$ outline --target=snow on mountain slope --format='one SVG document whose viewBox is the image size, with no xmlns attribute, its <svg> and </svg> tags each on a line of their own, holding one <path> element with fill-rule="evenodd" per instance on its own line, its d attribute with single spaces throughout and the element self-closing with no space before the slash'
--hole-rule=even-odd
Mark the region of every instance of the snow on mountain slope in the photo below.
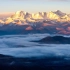
<svg viewBox="0 0 70 70">
<path fill-rule="evenodd" d="M 64 13 L 59 10 L 58 10 L 54 12 L 53 11 L 47 12 L 49 13 L 45 12 L 41 12 L 35 13 L 30 13 L 22 11 L 18 11 L 16 12 L 12 15 L 7 18 L 4 19 L 6 20 L 3 20 L 1 19 L 0 23 L 8 24 L 11 23 L 15 23 L 19 25 L 21 24 L 21 25 L 29 22 L 34 23 L 35 22 L 39 22 L 45 20 L 51 20 L 49 21 L 53 20 L 54 21 L 55 20 L 61 22 L 70 21 L 70 16 L 68 14 Z"/>
</svg>

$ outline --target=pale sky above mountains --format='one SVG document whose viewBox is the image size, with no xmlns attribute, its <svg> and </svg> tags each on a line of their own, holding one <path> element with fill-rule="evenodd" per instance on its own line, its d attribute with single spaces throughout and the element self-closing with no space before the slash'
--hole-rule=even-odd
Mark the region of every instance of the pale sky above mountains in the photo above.
<svg viewBox="0 0 70 70">
<path fill-rule="evenodd" d="M 33 11 L 33 13 L 38 12 L 47 12 L 52 11 L 61 10 L 61 11 L 66 13 L 70 13 L 70 0 L 0 0 L 0 13 L 9 12 L 14 12 L 22 10 L 28 12 L 32 13 Z"/>
</svg>

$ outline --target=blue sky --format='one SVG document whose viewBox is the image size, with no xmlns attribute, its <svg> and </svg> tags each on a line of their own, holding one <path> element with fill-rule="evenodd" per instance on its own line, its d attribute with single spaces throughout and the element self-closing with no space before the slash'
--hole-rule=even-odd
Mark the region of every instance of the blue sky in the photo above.
<svg viewBox="0 0 70 70">
<path fill-rule="evenodd" d="M 30 13 L 35 12 L 40 12 L 38 11 L 42 12 L 46 12 L 51 11 L 61 10 L 63 12 L 70 13 L 70 1 L 64 0 L 56 0 L 58 1 L 54 0 L 0 0 L 0 12 L 15 12 L 21 10 L 28 12 L 32 12 Z"/>
</svg>

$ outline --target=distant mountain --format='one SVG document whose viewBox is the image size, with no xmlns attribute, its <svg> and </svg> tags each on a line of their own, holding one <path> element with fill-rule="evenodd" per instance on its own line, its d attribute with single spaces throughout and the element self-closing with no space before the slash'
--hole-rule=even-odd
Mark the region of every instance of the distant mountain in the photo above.
<svg viewBox="0 0 70 70">
<path fill-rule="evenodd" d="M 47 18 L 52 20 L 56 20 L 60 18 L 60 16 L 51 11 L 47 13 Z"/>
<path fill-rule="evenodd" d="M 58 34 L 63 34 L 70 35 L 70 15 L 62 12 L 58 10 L 55 12 L 51 11 L 49 12 L 45 12 L 31 13 L 22 11 L 18 11 L 12 14 L 8 17 L 4 17 L 3 19 L 3 16 L 0 20 L 0 30 L 1 34 L 18 34 L 33 33 L 43 33 Z"/>
<path fill-rule="evenodd" d="M 55 12 L 51 11 L 47 13 L 48 12 L 42 12 L 34 13 L 30 13 L 22 11 L 18 11 L 16 12 L 10 16 L 6 18 L 0 20 L 2 21 L 0 23 L 8 24 L 13 23 L 17 23 L 15 24 L 21 25 L 19 24 L 24 25 L 22 23 L 34 22 L 32 23 L 36 22 L 40 22 L 44 20 L 51 20 L 49 21 L 53 20 L 57 21 L 62 22 L 70 21 L 70 15 L 67 14 L 62 12 L 59 10 L 58 10 Z"/>
<path fill-rule="evenodd" d="M 52 36 L 54 37 L 49 36 L 47 37 L 46 37 L 40 40 L 39 42 L 43 43 L 52 44 L 70 44 L 70 36 L 69 38 L 61 36 Z"/>
<path fill-rule="evenodd" d="M 61 16 L 61 17 L 66 15 L 66 13 L 64 13 L 59 10 L 55 11 L 57 12 L 53 12 L 56 14 L 60 16 Z"/>
</svg>

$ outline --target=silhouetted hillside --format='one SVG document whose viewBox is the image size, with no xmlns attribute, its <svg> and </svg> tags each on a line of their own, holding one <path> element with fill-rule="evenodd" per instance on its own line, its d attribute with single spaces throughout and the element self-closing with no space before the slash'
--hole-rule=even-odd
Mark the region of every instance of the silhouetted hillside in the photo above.
<svg viewBox="0 0 70 70">
<path fill-rule="evenodd" d="M 61 36 L 52 36 L 54 37 L 49 36 L 48 37 L 41 39 L 39 42 L 50 44 L 70 44 L 70 38 L 65 37 Z"/>
</svg>

